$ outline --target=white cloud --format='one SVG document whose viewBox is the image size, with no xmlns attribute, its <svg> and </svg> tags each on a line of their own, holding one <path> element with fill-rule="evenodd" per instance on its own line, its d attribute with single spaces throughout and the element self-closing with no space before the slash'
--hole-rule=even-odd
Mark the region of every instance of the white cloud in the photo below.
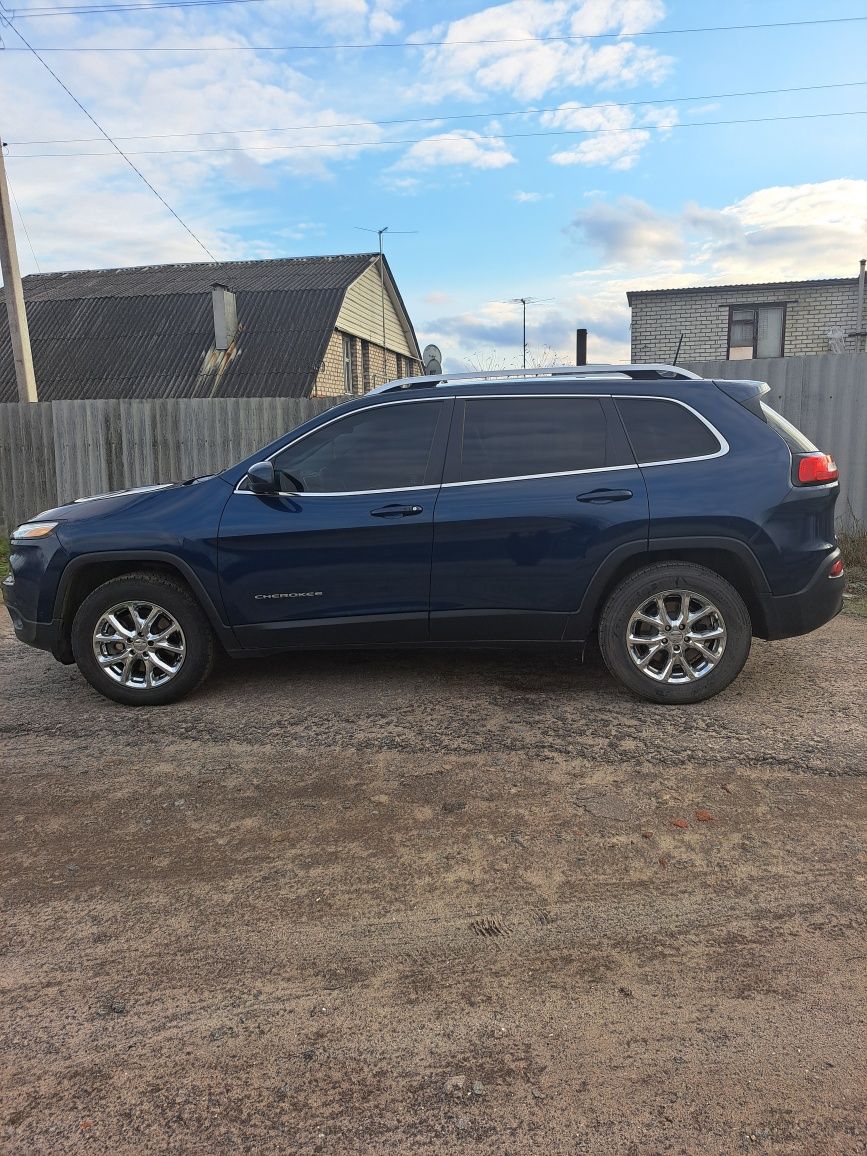
<svg viewBox="0 0 867 1156">
<path fill-rule="evenodd" d="M 280 229 L 266 228 L 275 243 L 262 245 L 249 235 L 258 222 L 253 198 L 239 204 L 234 195 L 289 179 L 307 182 L 330 178 L 336 167 L 347 165 L 383 137 L 383 128 L 366 122 L 345 128 L 314 128 L 282 133 L 230 131 L 255 126 L 327 125 L 361 120 L 355 107 L 331 102 L 336 89 L 322 86 L 278 58 L 252 53 L 140 53 L 136 49 L 187 40 L 216 46 L 247 43 L 235 26 L 237 15 L 204 18 L 195 11 L 138 24 L 131 18 L 104 25 L 99 42 L 133 47 L 129 52 L 73 55 L 63 58 L 62 76 L 73 92 L 130 154 L 135 164 L 218 258 L 256 251 L 279 256 Z M 5 110 L 4 136 L 13 143 L 6 164 L 40 262 L 44 268 L 204 259 L 204 253 L 95 130 L 51 77 L 25 54 L 11 55 L 0 77 L 0 106 Z M 89 31 L 84 22 L 70 19 L 64 42 L 85 44 Z M 105 155 L 26 160 L 26 152 L 101 153 Z M 318 16 L 338 15 L 344 0 L 322 1 Z M 148 139 L 154 133 L 196 134 L 211 129 L 224 130 L 214 135 Z M 371 18 L 376 7 L 361 1 L 359 20 Z M 70 141 L 54 146 L 20 144 L 29 140 Z M 321 146 L 311 149 L 270 149 L 276 144 Z M 20 255 L 25 269 L 34 268 L 26 250 Z M 356 0 L 345 0 L 344 11 L 352 12 Z M 241 232 L 250 238 L 242 247 Z"/>
<path fill-rule="evenodd" d="M 594 134 L 565 149 L 560 149 L 551 154 L 550 160 L 557 165 L 609 166 L 616 171 L 626 171 L 636 164 L 642 151 L 652 139 L 652 130 L 656 130 L 660 136 L 667 136 L 678 121 L 677 110 L 669 107 L 648 109 L 643 111 L 617 104 L 588 106 L 569 105 L 561 105 L 556 111 L 541 114 L 540 121 L 546 128 Z"/>
<path fill-rule="evenodd" d="M 553 194 L 533 191 L 526 191 L 518 190 L 513 195 L 513 199 L 519 203 L 535 203 L 550 198 Z"/>
<path fill-rule="evenodd" d="M 515 162 L 515 158 L 500 138 L 486 138 L 473 130 L 456 130 L 435 134 L 413 144 L 392 167 L 391 171 L 421 171 L 448 166 L 482 169 L 499 169 Z"/>
<path fill-rule="evenodd" d="M 607 33 L 621 35 L 649 29 L 665 15 L 661 0 L 507 0 L 415 36 L 416 40 L 439 39 L 445 43 L 425 52 L 418 95 L 435 102 L 449 95 L 475 100 L 487 93 L 506 92 L 522 100 L 533 100 L 558 87 L 631 85 L 638 82 L 655 84 L 666 75 L 672 62 L 652 48 L 629 41 L 605 42 L 555 39 L 562 36 Z"/>
<path fill-rule="evenodd" d="M 603 252 L 605 259 L 619 265 L 645 265 L 644 288 L 649 277 L 665 276 L 686 283 L 753 282 L 847 275 L 867 245 L 867 180 L 841 179 L 801 185 L 772 187 L 759 190 L 719 210 L 690 203 L 671 215 L 659 212 L 640 200 L 624 197 L 613 204 L 597 202 L 577 213 L 571 227 Z"/>
<path fill-rule="evenodd" d="M 431 290 L 424 295 L 423 299 L 426 304 L 437 305 L 445 304 L 452 300 L 452 295 L 447 292 L 439 290 Z"/>
</svg>

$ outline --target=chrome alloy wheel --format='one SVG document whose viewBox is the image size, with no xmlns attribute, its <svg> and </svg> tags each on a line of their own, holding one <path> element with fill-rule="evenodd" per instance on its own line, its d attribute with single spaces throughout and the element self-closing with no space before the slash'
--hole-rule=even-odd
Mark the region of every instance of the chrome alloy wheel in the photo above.
<svg viewBox="0 0 867 1156">
<path fill-rule="evenodd" d="M 631 660 L 646 676 L 657 682 L 677 685 L 692 682 L 709 674 L 718 664 L 725 650 L 727 634 L 721 611 L 703 596 L 688 590 L 666 590 L 653 595 L 641 603 L 631 615 L 627 630 L 627 646 Z"/>
<path fill-rule="evenodd" d="M 126 687 L 145 690 L 163 686 L 173 678 L 182 667 L 186 654 L 186 642 L 182 628 L 170 613 L 155 603 L 131 600 L 114 606 L 100 616 L 93 634 L 93 651 L 99 665 L 110 679 Z"/>
</svg>

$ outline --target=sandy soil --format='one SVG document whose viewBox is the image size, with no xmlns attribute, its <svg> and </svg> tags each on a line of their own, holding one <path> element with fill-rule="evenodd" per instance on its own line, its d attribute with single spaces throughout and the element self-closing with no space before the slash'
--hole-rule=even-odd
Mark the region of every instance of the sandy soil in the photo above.
<svg viewBox="0 0 867 1156">
<path fill-rule="evenodd" d="M 867 620 L 846 614 L 807 640 L 755 645 L 746 672 L 725 695 L 694 708 L 652 708 L 617 688 L 601 667 L 543 656 L 406 653 L 307 656 L 224 665 L 196 697 L 170 708 L 130 711 L 99 698 L 74 671 L 14 642 L 5 617 L 0 631 L 0 730 L 4 744 L 2 874 L 5 915 L 2 1033 L 2 1145 L 5 1153 L 135 1152 L 234 1153 L 853 1153 L 867 1151 L 867 1032 L 863 775 L 867 761 Z"/>
</svg>

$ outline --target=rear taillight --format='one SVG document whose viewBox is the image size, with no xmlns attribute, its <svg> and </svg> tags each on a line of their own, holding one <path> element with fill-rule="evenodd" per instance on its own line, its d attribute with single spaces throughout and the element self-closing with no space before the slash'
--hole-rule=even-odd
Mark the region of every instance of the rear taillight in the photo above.
<svg viewBox="0 0 867 1156">
<path fill-rule="evenodd" d="M 800 484 L 804 485 L 828 483 L 837 480 L 839 475 L 837 466 L 831 455 L 819 452 L 815 452 L 800 457 L 797 464 L 797 479 Z"/>
<path fill-rule="evenodd" d="M 828 577 L 835 578 L 841 576 L 844 572 L 844 563 L 842 558 L 838 558 L 833 564 L 829 571 Z"/>
</svg>

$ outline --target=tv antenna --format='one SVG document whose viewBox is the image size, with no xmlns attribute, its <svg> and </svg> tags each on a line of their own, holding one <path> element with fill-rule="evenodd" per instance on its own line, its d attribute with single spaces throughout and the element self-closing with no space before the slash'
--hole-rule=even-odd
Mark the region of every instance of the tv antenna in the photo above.
<svg viewBox="0 0 867 1156">
<path fill-rule="evenodd" d="M 383 358 L 386 359 L 386 332 L 385 309 L 384 270 L 383 249 L 383 234 L 388 231 L 391 235 L 405 235 L 416 234 L 419 230 L 392 230 L 388 225 L 377 229 L 355 226 L 360 231 L 378 234 L 379 258 L 379 264 L 381 295 L 382 336 Z"/>
<path fill-rule="evenodd" d="M 528 304 L 534 304 L 548 302 L 554 300 L 553 298 L 543 299 L 532 297 L 519 297 L 510 299 L 503 303 L 522 304 L 522 330 L 523 368 L 526 368 L 527 356 L 526 312 Z"/>
</svg>

